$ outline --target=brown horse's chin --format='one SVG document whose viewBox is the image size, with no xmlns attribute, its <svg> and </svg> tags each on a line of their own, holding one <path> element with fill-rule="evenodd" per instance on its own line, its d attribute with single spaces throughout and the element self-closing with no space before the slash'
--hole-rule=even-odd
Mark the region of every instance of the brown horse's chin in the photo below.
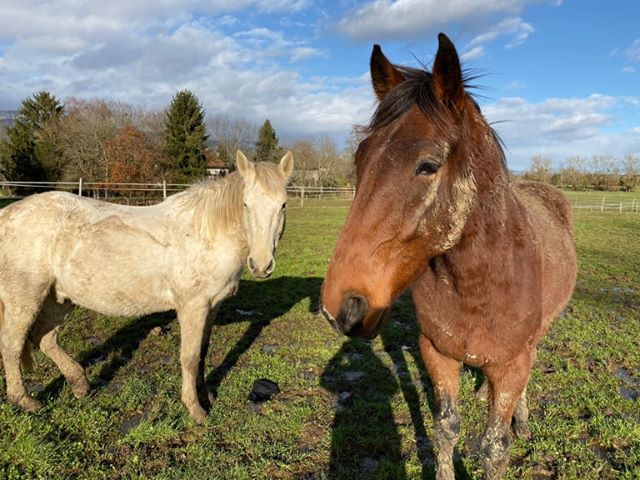
<svg viewBox="0 0 640 480">
<path fill-rule="evenodd" d="M 388 307 L 383 309 L 370 312 L 367 319 L 357 325 L 350 331 L 346 335 L 350 337 L 356 337 L 371 340 L 378 336 L 388 321 L 390 312 L 390 307 Z"/>
</svg>

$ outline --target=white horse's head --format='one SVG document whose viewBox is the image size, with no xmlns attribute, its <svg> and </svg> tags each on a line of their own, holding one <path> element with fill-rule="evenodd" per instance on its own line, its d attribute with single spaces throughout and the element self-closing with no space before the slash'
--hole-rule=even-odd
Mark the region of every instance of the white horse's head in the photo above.
<svg viewBox="0 0 640 480">
<path fill-rule="evenodd" d="M 238 150 L 236 157 L 236 164 L 237 170 L 244 180 L 243 199 L 243 222 L 249 249 L 247 264 L 248 268 L 255 277 L 264 278 L 269 277 L 275 268 L 274 254 L 284 229 L 287 197 L 285 188 L 293 170 L 294 164 L 292 152 L 287 152 L 277 165 L 264 162 L 251 162 L 242 152 Z"/>
</svg>

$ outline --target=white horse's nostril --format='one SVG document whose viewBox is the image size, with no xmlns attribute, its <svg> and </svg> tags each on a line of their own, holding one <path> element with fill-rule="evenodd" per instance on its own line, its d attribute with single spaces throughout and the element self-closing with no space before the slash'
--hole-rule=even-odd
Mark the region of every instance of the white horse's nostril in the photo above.
<svg viewBox="0 0 640 480">
<path fill-rule="evenodd" d="M 270 262 L 268 265 L 265 270 L 266 275 L 267 274 L 271 274 L 274 271 L 275 267 L 275 260 L 273 259 L 272 258 Z"/>
<path fill-rule="evenodd" d="M 248 259 L 248 266 L 251 272 L 253 272 L 256 270 L 256 266 L 254 261 L 250 256 Z"/>
</svg>

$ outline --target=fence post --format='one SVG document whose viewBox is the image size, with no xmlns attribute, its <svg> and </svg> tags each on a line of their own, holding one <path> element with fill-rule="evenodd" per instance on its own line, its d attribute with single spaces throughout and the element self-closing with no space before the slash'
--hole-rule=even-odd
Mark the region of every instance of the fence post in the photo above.
<svg viewBox="0 0 640 480">
<path fill-rule="evenodd" d="M 620 213 L 622 213 L 623 209 L 623 204 L 624 203 L 620 202 Z"/>
<path fill-rule="evenodd" d="M 355 186 L 353 186 L 352 189 L 352 201 L 355 197 Z"/>
<path fill-rule="evenodd" d="M 604 210 L 605 197 L 603 195 L 601 205 L 601 210 L 599 211 L 603 212 Z"/>
<path fill-rule="evenodd" d="M 80 196 L 82 196 L 83 186 L 83 179 L 81 178 L 79 179 L 78 194 Z"/>
<path fill-rule="evenodd" d="M 166 180 L 163 179 L 163 185 L 162 183 L 163 193 L 163 200 L 166 200 L 167 196 L 166 184 Z"/>
<path fill-rule="evenodd" d="M 301 189 L 300 202 L 300 206 L 303 207 L 304 207 L 304 203 L 305 189 L 304 184 Z"/>
</svg>

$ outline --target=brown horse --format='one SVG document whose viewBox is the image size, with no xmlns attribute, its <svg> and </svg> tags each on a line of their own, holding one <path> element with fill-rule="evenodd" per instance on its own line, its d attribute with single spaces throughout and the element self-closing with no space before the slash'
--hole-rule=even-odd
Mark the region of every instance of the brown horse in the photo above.
<svg viewBox="0 0 640 480">
<path fill-rule="evenodd" d="M 406 288 L 411 289 L 420 325 L 420 351 L 434 387 L 437 407 L 435 414 L 438 480 L 454 479 L 452 454 L 461 429 L 457 403 L 461 363 L 482 369 L 489 385 L 489 420 L 481 442 L 481 457 L 487 479 L 500 479 L 507 467 L 512 417 L 516 434 L 528 436 L 526 389 L 539 340 L 570 297 L 575 284 L 577 270 L 570 205 L 559 190 L 545 184 L 509 180 L 501 145 L 466 88 L 455 46 L 441 33 L 432 72 L 392 65 L 376 44 L 370 63 L 373 87 L 380 102 L 356 155 L 357 191 L 344 228 L 341 232 L 322 288 L 322 312 L 337 330 L 349 336 L 374 338 L 385 325 L 391 305 Z"/>
</svg>

